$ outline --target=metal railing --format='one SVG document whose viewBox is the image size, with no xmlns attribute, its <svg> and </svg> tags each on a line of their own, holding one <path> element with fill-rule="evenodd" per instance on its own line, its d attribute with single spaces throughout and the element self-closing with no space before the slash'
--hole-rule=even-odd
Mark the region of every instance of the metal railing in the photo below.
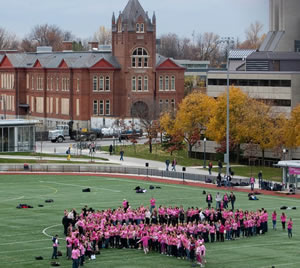
<svg viewBox="0 0 300 268">
<path fill-rule="evenodd" d="M 146 168 L 136 167 L 113 166 L 109 165 L 77 165 L 49 164 L 6 164 L 4 165 L 0 165 L 0 172 L 19 172 L 23 171 L 30 172 L 50 172 L 73 173 L 99 173 L 120 174 L 133 175 L 166 178 L 170 178 L 182 180 L 189 180 L 199 182 L 209 182 L 216 183 L 216 176 L 212 175 L 208 175 L 198 174 L 183 172 L 167 171 L 163 170 Z M 243 181 L 247 181 L 250 179 L 244 178 L 233 178 L 231 182 L 234 183 L 240 183 Z"/>
</svg>

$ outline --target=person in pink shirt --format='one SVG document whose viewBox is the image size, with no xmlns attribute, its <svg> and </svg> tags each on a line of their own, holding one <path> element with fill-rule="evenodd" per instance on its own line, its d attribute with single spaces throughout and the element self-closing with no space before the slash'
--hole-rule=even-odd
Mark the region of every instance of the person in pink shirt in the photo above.
<svg viewBox="0 0 300 268">
<path fill-rule="evenodd" d="M 253 191 L 254 190 L 255 178 L 252 176 L 250 179 L 251 191 Z"/>
<path fill-rule="evenodd" d="M 148 234 L 144 234 L 144 235 L 137 243 L 143 242 L 142 243 L 145 255 L 146 254 L 149 252 L 148 245 L 150 237 L 149 238 Z"/>
<path fill-rule="evenodd" d="M 200 244 L 201 258 L 201 262 L 202 260 L 201 265 L 202 263 L 201 267 L 205 267 L 204 266 L 206 262 L 206 258 L 205 260 L 206 254 L 206 248 L 204 244 Z"/>
<path fill-rule="evenodd" d="M 281 216 L 280 219 L 281 217 L 282 229 L 285 230 L 286 218 L 285 212 L 284 214 L 283 212 Z"/>
<path fill-rule="evenodd" d="M 152 214 L 152 210 L 155 208 L 156 204 L 156 200 L 153 196 L 150 201 L 150 211 Z"/>
<path fill-rule="evenodd" d="M 72 268 L 78 268 L 79 266 L 80 251 L 78 247 L 75 247 L 72 251 L 72 257 L 73 263 Z"/>
<path fill-rule="evenodd" d="M 288 237 L 291 238 L 292 238 L 292 231 L 293 223 L 292 218 L 290 218 L 287 224 L 288 233 Z"/>
<path fill-rule="evenodd" d="M 274 211 L 272 214 L 272 220 L 273 226 L 273 230 L 276 230 L 277 214 L 275 210 Z"/>
</svg>

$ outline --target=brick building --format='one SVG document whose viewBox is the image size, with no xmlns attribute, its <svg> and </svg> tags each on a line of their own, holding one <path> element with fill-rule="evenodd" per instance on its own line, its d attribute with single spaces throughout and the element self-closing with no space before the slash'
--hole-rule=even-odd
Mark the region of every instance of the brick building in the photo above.
<svg viewBox="0 0 300 268">
<path fill-rule="evenodd" d="M 57 124 L 66 123 L 73 119 L 75 128 L 84 127 L 90 127 L 91 118 L 99 120 L 105 124 L 105 120 L 114 120 L 120 118 L 128 118 L 136 116 L 139 110 L 146 114 L 151 114 L 155 111 L 156 116 L 165 109 L 175 109 L 184 96 L 184 68 L 171 59 L 156 54 L 156 20 L 155 13 L 150 20 L 148 13 L 144 11 L 138 0 L 130 0 L 118 17 L 112 16 L 112 51 L 100 51 L 96 42 L 90 42 L 91 50 L 84 52 L 72 52 L 72 42 L 64 42 L 64 52 L 52 52 L 51 48 L 40 47 L 35 53 L 20 53 L 12 51 L 0 51 L 0 116 L 8 118 L 26 118 L 43 120 L 46 127 L 51 128 Z"/>
</svg>

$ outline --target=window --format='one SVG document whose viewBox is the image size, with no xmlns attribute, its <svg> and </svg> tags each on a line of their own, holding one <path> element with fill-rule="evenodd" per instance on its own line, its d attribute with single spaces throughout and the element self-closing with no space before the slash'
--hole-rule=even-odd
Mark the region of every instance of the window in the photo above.
<svg viewBox="0 0 300 268">
<path fill-rule="evenodd" d="M 105 110 L 105 114 L 108 115 L 110 115 L 110 101 L 108 100 L 106 100 Z"/>
<path fill-rule="evenodd" d="M 136 48 L 133 52 L 131 58 L 132 56 L 131 66 L 134 68 L 138 67 L 139 68 L 149 67 L 148 66 L 148 58 L 149 56 L 147 52 L 144 48 Z"/>
<path fill-rule="evenodd" d="M 163 78 L 161 75 L 159 78 L 159 90 L 162 91 L 163 89 Z"/>
<path fill-rule="evenodd" d="M 100 91 L 104 91 L 104 78 L 102 75 L 99 79 L 99 89 Z"/>
<path fill-rule="evenodd" d="M 134 56 L 132 59 L 132 67 L 136 67 L 136 58 Z"/>
<path fill-rule="evenodd" d="M 138 78 L 138 91 L 141 91 L 142 89 L 142 78 L 140 75 Z"/>
<path fill-rule="evenodd" d="M 144 33 L 144 24 L 142 22 L 140 25 L 140 32 L 143 33 Z"/>
<path fill-rule="evenodd" d="M 279 87 L 280 85 L 280 80 L 271 80 L 271 82 L 270 86 L 273 87 Z"/>
<path fill-rule="evenodd" d="M 94 115 L 98 115 L 98 101 L 96 100 L 94 100 L 93 105 L 93 113 Z"/>
<path fill-rule="evenodd" d="M 77 92 L 81 91 L 80 90 L 80 80 L 81 79 L 77 78 Z"/>
<path fill-rule="evenodd" d="M 102 100 L 101 99 L 99 103 L 100 109 L 99 107 L 100 112 L 100 115 L 104 115 L 104 101 Z"/>
<path fill-rule="evenodd" d="M 174 112 L 175 110 L 175 100 L 173 98 L 171 101 L 171 107 Z"/>
<path fill-rule="evenodd" d="M 110 91 L 110 78 L 108 75 L 105 80 L 105 89 L 106 91 Z"/>
<path fill-rule="evenodd" d="M 169 108 L 169 100 L 168 99 L 166 100 L 165 101 L 166 110 L 170 109 Z"/>
<path fill-rule="evenodd" d="M 132 78 L 132 91 L 136 91 L 136 78 L 134 75 Z"/>
<path fill-rule="evenodd" d="M 52 92 L 53 88 L 53 78 L 51 76 L 50 81 L 50 89 Z"/>
<path fill-rule="evenodd" d="M 26 88 L 29 89 L 29 74 L 27 74 L 26 77 Z M 3 89 L 2 82 L 2 73 L 1 76 L 1 86 Z"/>
<path fill-rule="evenodd" d="M 163 100 L 159 100 L 159 107 L 160 111 L 163 111 Z"/>
<path fill-rule="evenodd" d="M 69 91 L 70 89 L 70 82 L 69 78 L 66 78 L 66 90 Z"/>
<path fill-rule="evenodd" d="M 175 88 L 175 76 L 172 76 L 171 79 L 171 90 L 173 90 L 174 92 Z"/>
<path fill-rule="evenodd" d="M 95 75 L 93 78 L 93 91 L 97 91 L 98 87 L 98 79 Z"/>
<path fill-rule="evenodd" d="M 122 32 L 122 23 L 120 21 L 118 24 L 118 32 Z"/>
<path fill-rule="evenodd" d="M 47 77 L 47 79 L 46 90 L 48 91 L 50 86 L 49 81 L 49 77 Z"/>
<path fill-rule="evenodd" d="M 165 79 L 165 90 L 169 90 L 169 76 L 166 76 Z"/>
<path fill-rule="evenodd" d="M 59 78 L 57 76 L 56 81 L 56 91 L 59 91 Z"/>
<path fill-rule="evenodd" d="M 144 76 L 144 91 L 148 91 L 148 76 Z"/>
<path fill-rule="evenodd" d="M 140 32 L 140 26 L 138 22 L 136 25 L 136 32 Z"/>
<path fill-rule="evenodd" d="M 32 84 L 31 87 L 32 85 L 32 90 L 34 90 L 34 76 L 32 76 L 32 82 L 31 80 Z"/>
</svg>

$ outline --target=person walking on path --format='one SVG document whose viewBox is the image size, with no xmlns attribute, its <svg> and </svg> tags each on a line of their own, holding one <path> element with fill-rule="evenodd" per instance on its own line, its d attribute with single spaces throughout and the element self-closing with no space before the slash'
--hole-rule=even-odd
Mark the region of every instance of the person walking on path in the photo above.
<svg viewBox="0 0 300 268">
<path fill-rule="evenodd" d="M 250 178 L 250 181 L 251 191 L 255 190 L 254 189 L 255 179 L 253 176 Z"/>
<path fill-rule="evenodd" d="M 259 171 L 258 175 L 259 185 L 260 190 L 261 188 L 263 178 L 262 175 L 262 171 Z"/>
<path fill-rule="evenodd" d="M 174 158 L 172 162 L 172 171 L 176 171 L 176 167 L 177 163 L 176 159 Z"/>
<path fill-rule="evenodd" d="M 113 151 L 113 146 L 111 144 L 109 147 L 109 152 L 111 156 Z"/>
<path fill-rule="evenodd" d="M 218 163 L 218 170 L 219 168 L 218 173 L 221 174 L 223 166 L 221 160 L 219 160 Z"/>
<path fill-rule="evenodd" d="M 123 156 L 124 156 L 124 152 L 123 149 L 121 149 L 120 154 L 120 161 L 124 161 Z"/>
<path fill-rule="evenodd" d="M 168 158 L 165 162 L 166 166 L 166 171 L 169 171 L 169 167 L 170 161 Z"/>
<path fill-rule="evenodd" d="M 54 235 L 56 236 L 52 238 L 53 246 L 52 260 L 53 259 L 57 259 L 57 255 L 59 242 L 58 239 L 58 235 Z"/>
<path fill-rule="evenodd" d="M 210 175 L 212 174 L 212 171 L 211 173 L 213 165 L 211 161 L 210 161 L 208 165 L 209 176 Z"/>
</svg>

